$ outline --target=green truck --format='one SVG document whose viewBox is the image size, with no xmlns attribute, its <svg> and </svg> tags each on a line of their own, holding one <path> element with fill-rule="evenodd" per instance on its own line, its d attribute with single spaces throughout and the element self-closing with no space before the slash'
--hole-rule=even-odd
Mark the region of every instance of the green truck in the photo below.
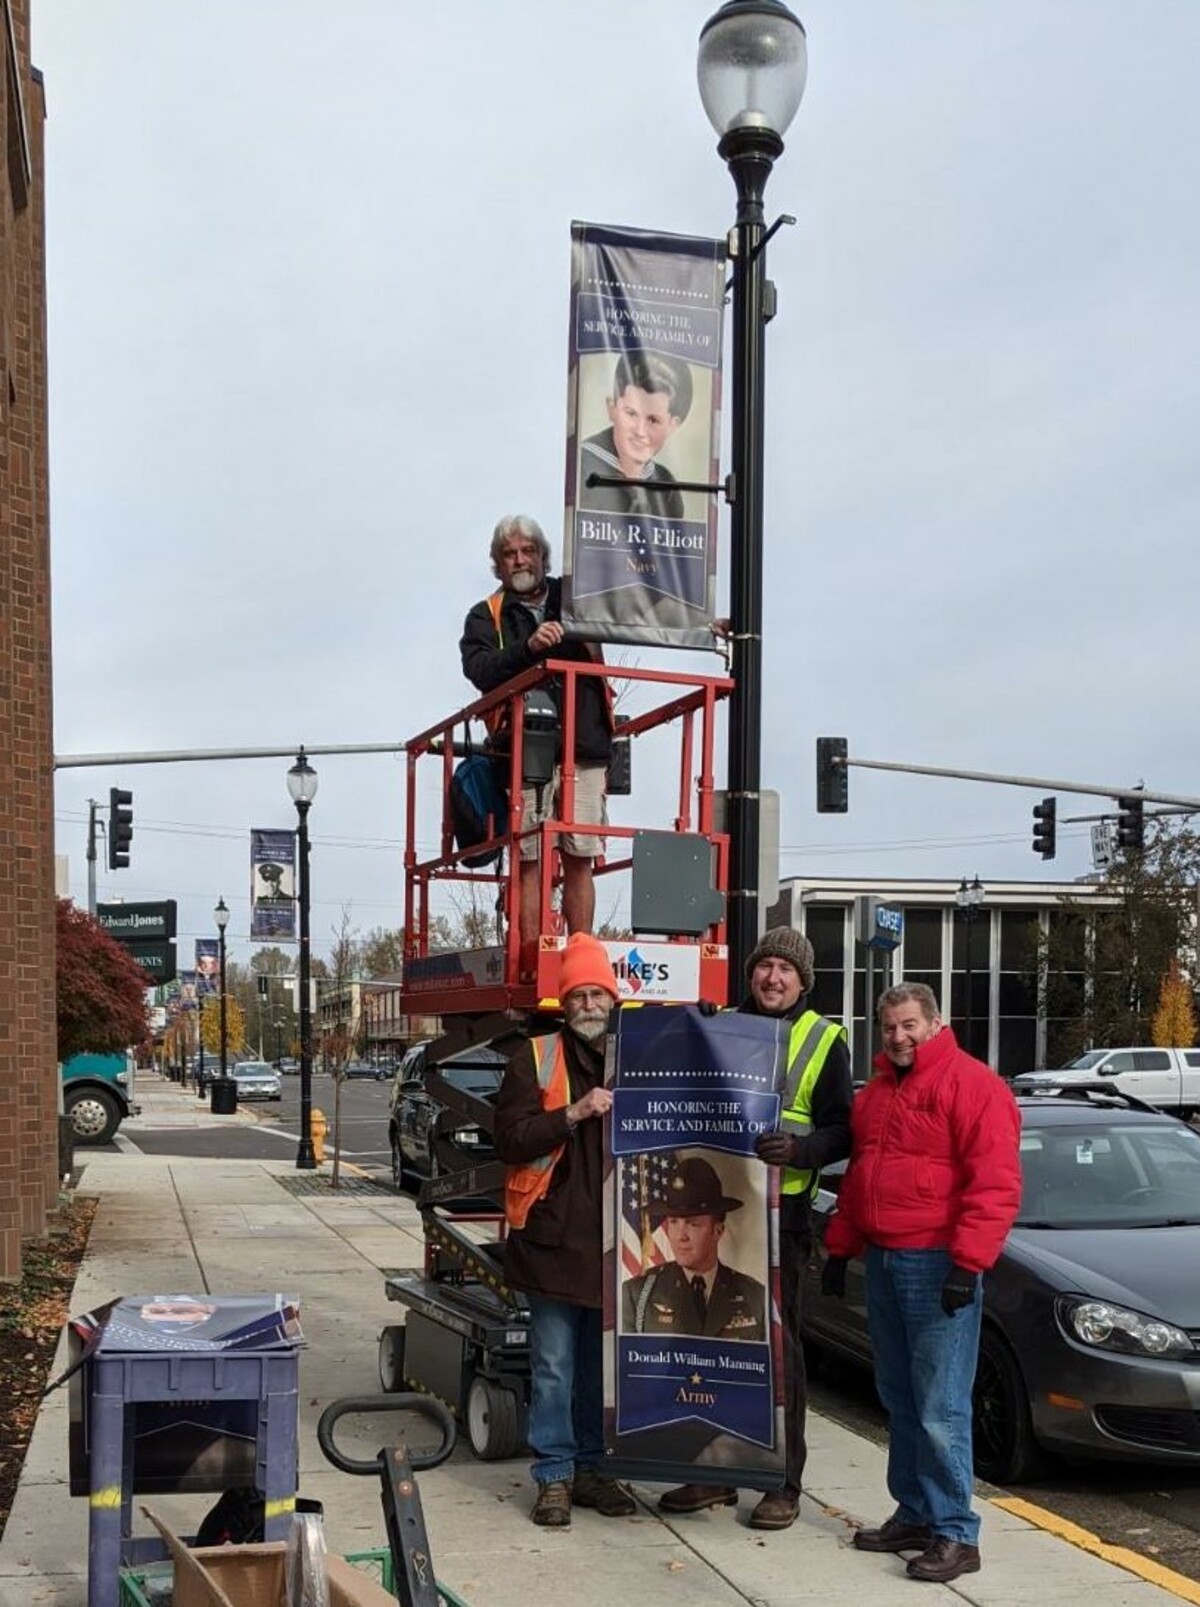
<svg viewBox="0 0 1200 1607">
<path fill-rule="evenodd" d="M 75 1145 L 101 1145 L 111 1140 L 125 1117 L 137 1113 L 134 1101 L 135 1063 L 132 1054 L 104 1054 L 80 1053 L 71 1057 L 61 1065 L 63 1111 L 70 1118 Z"/>
</svg>

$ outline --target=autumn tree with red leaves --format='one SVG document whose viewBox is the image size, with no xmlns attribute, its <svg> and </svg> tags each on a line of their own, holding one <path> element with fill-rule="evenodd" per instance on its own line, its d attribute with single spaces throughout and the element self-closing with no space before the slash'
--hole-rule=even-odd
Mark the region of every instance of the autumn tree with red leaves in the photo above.
<svg viewBox="0 0 1200 1607">
<path fill-rule="evenodd" d="M 143 1042 L 150 1032 L 145 1000 L 146 978 L 124 947 L 114 940 L 94 918 L 78 908 L 68 899 L 57 901 L 57 1030 L 59 1059 L 64 1061 L 79 1052 L 116 1053 Z"/>
</svg>

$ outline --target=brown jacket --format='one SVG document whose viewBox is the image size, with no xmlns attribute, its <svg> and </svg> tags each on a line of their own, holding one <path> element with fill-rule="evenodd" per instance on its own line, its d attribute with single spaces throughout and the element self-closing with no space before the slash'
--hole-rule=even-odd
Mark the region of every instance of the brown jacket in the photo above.
<svg viewBox="0 0 1200 1607">
<path fill-rule="evenodd" d="M 510 1232 L 506 1243 L 505 1278 L 513 1288 L 592 1308 L 602 1306 L 601 1245 L 603 1159 L 602 1122 L 595 1116 L 569 1128 L 565 1109 L 543 1111 L 531 1048 L 523 1045 L 505 1071 L 495 1111 L 494 1136 L 498 1157 L 508 1165 L 522 1165 L 566 1143 L 547 1194 L 532 1207 L 525 1228 Z M 603 1081 L 604 1059 L 602 1049 L 594 1049 L 566 1028 L 563 1037 L 572 1103 Z"/>
</svg>

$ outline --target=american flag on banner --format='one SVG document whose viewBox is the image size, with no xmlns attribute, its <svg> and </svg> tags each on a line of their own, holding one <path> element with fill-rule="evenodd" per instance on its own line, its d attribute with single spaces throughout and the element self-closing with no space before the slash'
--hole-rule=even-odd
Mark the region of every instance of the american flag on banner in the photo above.
<svg viewBox="0 0 1200 1607">
<path fill-rule="evenodd" d="M 655 1227 L 650 1218 L 650 1205 L 665 1205 L 667 1180 L 676 1162 L 676 1152 L 670 1150 L 642 1154 L 622 1160 L 621 1252 L 624 1275 L 632 1278 L 672 1257 L 662 1220 Z"/>
</svg>

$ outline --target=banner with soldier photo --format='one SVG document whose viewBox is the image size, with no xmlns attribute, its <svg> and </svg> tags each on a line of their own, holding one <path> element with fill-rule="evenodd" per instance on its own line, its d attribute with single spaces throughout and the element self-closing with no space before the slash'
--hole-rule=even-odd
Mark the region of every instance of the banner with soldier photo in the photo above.
<svg viewBox="0 0 1200 1607">
<path fill-rule="evenodd" d="M 269 939 L 273 941 L 294 941 L 296 936 L 295 882 L 296 878 L 296 849 L 295 834 L 292 830 L 251 829 L 251 912 L 250 935 L 252 939 Z"/>
<path fill-rule="evenodd" d="M 219 940 L 215 938 L 196 938 L 195 943 L 195 956 L 196 990 L 199 997 L 219 992 Z"/>
<path fill-rule="evenodd" d="M 562 616 L 570 635 L 594 640 L 710 649 L 716 573 L 716 498 L 709 491 L 718 478 L 725 245 L 720 241 L 576 223 L 572 227 L 567 447 Z"/>
<path fill-rule="evenodd" d="M 777 1021 L 731 1011 L 707 1017 L 691 1006 L 620 1010 L 613 1045 L 612 1172 L 605 1193 L 605 1235 L 612 1271 L 611 1302 L 606 1298 L 607 1362 L 605 1374 L 606 1474 L 657 1481 L 720 1483 L 767 1490 L 781 1483 L 784 1466 L 782 1335 L 779 1320 L 777 1174 L 752 1152 L 757 1135 L 777 1128 L 786 1037 Z"/>
</svg>

